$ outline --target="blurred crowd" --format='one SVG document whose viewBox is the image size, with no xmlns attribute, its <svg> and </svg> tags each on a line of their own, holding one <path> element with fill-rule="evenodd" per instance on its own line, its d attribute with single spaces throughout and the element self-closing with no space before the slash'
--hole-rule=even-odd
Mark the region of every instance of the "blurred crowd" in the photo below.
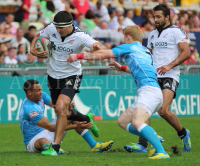
<svg viewBox="0 0 200 166">
<path fill-rule="evenodd" d="M 30 43 L 34 37 L 41 29 L 46 27 L 52 22 L 55 15 L 58 11 L 66 10 L 71 13 L 74 19 L 74 25 L 85 31 L 95 39 L 101 42 L 109 49 L 123 43 L 123 31 L 127 26 L 134 25 L 138 25 L 142 29 L 145 39 L 151 31 L 155 29 L 153 15 L 153 6 L 147 7 L 151 4 L 162 3 L 167 4 L 170 8 L 170 17 L 171 23 L 176 25 L 186 32 L 190 44 L 191 56 L 188 60 L 183 63 L 186 65 L 197 64 L 200 61 L 198 51 L 196 48 L 196 43 L 191 41 L 196 39 L 195 32 L 200 32 L 200 20 L 199 13 L 195 10 L 179 10 L 173 6 L 174 1 L 164 0 L 153 1 L 151 0 L 111 0 L 107 1 L 103 0 L 28 0 L 20 0 L 21 4 L 14 13 L 7 13 L 0 24 L 0 63 L 11 64 L 15 64 L 29 62 L 44 62 L 44 59 L 38 59 L 34 56 L 30 54 Z M 194 5 L 200 5 L 198 0 L 181 0 L 181 6 L 186 7 Z M 133 6 L 137 3 L 137 7 Z M 13 0 L 6 0 L 11 1 Z"/>
</svg>

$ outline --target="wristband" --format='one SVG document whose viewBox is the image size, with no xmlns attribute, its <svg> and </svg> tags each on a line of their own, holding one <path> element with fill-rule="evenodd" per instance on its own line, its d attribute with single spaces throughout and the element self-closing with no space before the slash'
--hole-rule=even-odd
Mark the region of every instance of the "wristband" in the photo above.
<svg viewBox="0 0 200 166">
<path fill-rule="evenodd" d="M 79 53 L 75 55 L 78 57 L 76 58 L 80 59 L 84 59 L 84 53 Z"/>
<path fill-rule="evenodd" d="M 125 72 L 126 72 L 126 70 L 127 66 L 121 65 L 121 70 Z"/>
</svg>

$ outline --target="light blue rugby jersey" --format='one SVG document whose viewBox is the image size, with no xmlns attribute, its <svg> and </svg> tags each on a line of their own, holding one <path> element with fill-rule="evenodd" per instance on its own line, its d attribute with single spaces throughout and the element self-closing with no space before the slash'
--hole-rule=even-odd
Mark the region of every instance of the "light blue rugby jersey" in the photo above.
<svg viewBox="0 0 200 166">
<path fill-rule="evenodd" d="M 123 44 L 116 47 L 112 49 L 112 51 L 115 55 L 116 57 L 121 56 L 125 58 L 126 63 L 130 69 L 132 75 L 136 83 L 138 89 L 142 87 L 143 86 L 150 86 L 159 87 L 157 78 L 156 69 L 153 63 L 153 60 L 151 52 L 139 42 L 134 42 L 136 43 L 128 44 Z"/>
<path fill-rule="evenodd" d="M 42 100 L 41 100 L 37 103 L 35 103 L 31 101 L 27 98 L 25 98 L 20 109 L 20 127 L 22 131 L 24 138 L 24 142 L 27 146 L 33 137 L 39 133 L 44 130 L 44 128 L 37 126 L 36 123 L 38 123 L 44 116 L 44 104 L 49 105 L 49 103 L 51 99 L 49 95 L 47 93 L 43 92 L 42 93 Z"/>
</svg>

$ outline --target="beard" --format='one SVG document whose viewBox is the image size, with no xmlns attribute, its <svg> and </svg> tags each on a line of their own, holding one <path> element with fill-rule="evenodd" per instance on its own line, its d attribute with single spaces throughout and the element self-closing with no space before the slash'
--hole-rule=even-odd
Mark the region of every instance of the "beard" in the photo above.
<svg viewBox="0 0 200 166">
<path fill-rule="evenodd" d="M 162 22 L 160 22 L 159 25 L 156 26 L 157 31 L 158 30 L 162 30 L 163 28 L 166 24 L 166 22 L 164 21 Z"/>
</svg>

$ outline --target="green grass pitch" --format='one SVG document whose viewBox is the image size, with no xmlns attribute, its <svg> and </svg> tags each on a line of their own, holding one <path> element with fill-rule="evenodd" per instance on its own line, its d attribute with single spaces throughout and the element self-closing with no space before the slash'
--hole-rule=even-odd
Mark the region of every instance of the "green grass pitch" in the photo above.
<svg viewBox="0 0 200 166">
<path fill-rule="evenodd" d="M 109 120 L 95 121 L 100 130 L 100 137 L 96 140 L 102 142 L 112 140 L 115 142 L 111 150 L 103 153 L 92 153 L 88 144 L 74 131 L 69 131 L 62 144 L 62 148 L 68 151 L 70 155 L 63 155 L 55 157 L 45 156 L 40 155 L 42 154 L 30 153 L 27 152 L 23 143 L 19 123 L 5 124 L 0 124 L 0 166 L 16 166 L 14 165 L 23 166 L 85 166 L 117 166 L 115 165 L 124 166 L 129 166 L 127 165 L 136 166 L 156 166 L 154 165 L 163 166 L 186 166 L 196 166 L 200 165 L 200 143 L 199 139 L 200 133 L 200 117 L 181 117 L 180 120 L 184 126 L 186 128 L 190 129 L 191 133 L 192 148 L 192 152 L 183 152 L 178 155 L 172 153 L 171 147 L 176 145 L 182 150 L 182 146 L 181 141 L 177 135 L 174 129 L 161 118 L 153 118 L 151 122 L 153 127 L 159 135 L 163 136 L 165 140 L 163 144 L 166 151 L 170 154 L 171 159 L 159 160 L 151 160 L 147 159 L 147 154 L 135 153 L 128 153 L 123 149 L 124 145 L 128 144 L 131 142 L 137 142 L 138 137 L 131 134 L 126 131 L 122 130 L 118 125 L 116 120 Z"/>
</svg>

